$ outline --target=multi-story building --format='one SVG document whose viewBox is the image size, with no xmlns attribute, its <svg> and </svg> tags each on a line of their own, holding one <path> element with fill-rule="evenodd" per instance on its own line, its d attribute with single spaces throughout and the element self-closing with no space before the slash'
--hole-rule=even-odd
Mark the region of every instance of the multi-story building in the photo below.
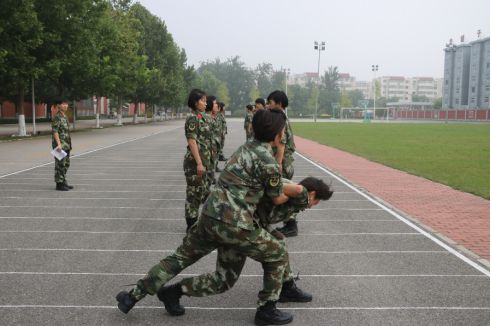
<svg viewBox="0 0 491 326">
<path fill-rule="evenodd" d="M 370 94 L 370 83 L 366 81 L 357 81 L 355 77 L 350 75 L 349 73 L 339 73 L 339 88 L 347 91 L 358 90 L 362 92 L 365 98 L 369 98 Z"/>
<path fill-rule="evenodd" d="M 289 75 L 288 80 L 288 84 L 292 85 L 295 84 L 299 85 L 303 87 L 307 86 L 308 83 L 312 82 L 316 82 L 318 78 L 318 74 L 315 72 L 305 72 L 307 73 L 299 74 Z"/>
<path fill-rule="evenodd" d="M 470 43 L 457 45 L 449 43 L 445 49 L 443 96 L 442 104 L 444 108 L 459 109 L 474 108 L 489 108 L 489 93 L 490 77 L 489 70 L 490 40 L 489 37 L 484 39 L 480 39 Z"/>
</svg>

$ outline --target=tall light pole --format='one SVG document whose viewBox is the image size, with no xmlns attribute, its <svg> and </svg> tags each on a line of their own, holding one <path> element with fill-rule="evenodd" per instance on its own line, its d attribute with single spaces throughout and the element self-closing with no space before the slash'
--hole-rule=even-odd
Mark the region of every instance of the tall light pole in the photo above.
<svg viewBox="0 0 491 326">
<path fill-rule="evenodd" d="M 379 68 L 379 66 L 377 65 L 372 65 L 372 70 L 374 73 L 374 82 L 373 86 L 374 92 L 374 105 L 373 118 L 371 119 L 375 119 L 376 100 L 376 74 Z"/>
<path fill-rule="evenodd" d="M 317 79 L 317 97 L 315 105 L 314 122 L 316 122 L 317 118 L 319 101 L 319 97 L 320 87 L 319 88 L 320 82 L 320 53 L 325 50 L 325 46 L 326 42 L 322 41 L 319 43 L 318 41 L 314 41 L 314 50 L 318 51 L 318 60 Z"/>
<path fill-rule="evenodd" d="M 282 68 L 283 73 L 284 71 L 285 83 L 285 94 L 288 95 L 288 84 L 287 84 L 289 73 L 290 75 L 290 68 Z M 288 117 L 288 108 L 285 108 L 285 112 L 287 115 Z"/>
</svg>

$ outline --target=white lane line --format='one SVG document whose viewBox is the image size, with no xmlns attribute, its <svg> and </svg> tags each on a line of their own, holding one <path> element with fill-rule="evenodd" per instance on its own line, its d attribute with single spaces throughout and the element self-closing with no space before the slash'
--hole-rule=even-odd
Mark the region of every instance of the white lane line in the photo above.
<svg viewBox="0 0 491 326">
<path fill-rule="evenodd" d="M 301 278 L 482 278 L 487 279 L 487 276 L 482 274 L 301 274 Z M 139 277 L 147 275 L 143 273 L 115 273 L 93 272 L 0 272 L 0 275 L 26 275 L 49 276 L 57 276 L 61 275 L 68 276 L 134 276 Z M 262 274 L 241 274 L 240 277 L 252 278 L 265 276 Z M 201 274 L 194 273 L 180 273 L 179 276 L 186 277 L 193 277 Z"/>
<path fill-rule="evenodd" d="M 109 221 L 113 220 L 118 221 L 122 220 L 145 221 L 184 221 L 184 218 L 151 218 L 143 217 L 139 218 L 129 217 L 116 217 L 112 218 L 106 217 L 67 217 L 63 216 L 57 217 L 52 216 L 46 217 L 6 217 L 0 216 L 0 220 L 11 219 L 35 219 L 48 220 L 52 219 L 57 220 L 104 220 Z"/>
<path fill-rule="evenodd" d="M 168 130 L 166 130 L 139 137 L 124 141 L 114 144 L 97 148 L 96 149 L 85 152 L 71 156 L 71 158 L 75 158 L 89 154 L 95 152 L 102 150 L 108 149 L 116 146 L 139 140 L 146 138 L 163 133 L 164 133 L 178 129 L 182 128 L 180 127 L 176 127 Z M 46 166 L 52 164 L 54 164 L 54 160 L 50 162 L 46 163 L 34 166 L 34 167 L 29 168 L 10 173 L 3 175 L 0 176 L 0 179 L 13 175 L 32 170 L 37 168 Z"/>
<path fill-rule="evenodd" d="M 185 235 L 187 232 L 178 232 L 156 231 L 98 231 L 76 230 L 0 230 L 0 233 L 70 233 L 93 234 L 154 234 L 177 235 Z M 402 236 L 400 235 L 408 236 L 423 236 L 419 233 L 415 232 L 409 233 L 405 232 L 397 233 L 393 232 L 389 233 L 379 233 L 361 232 L 359 233 L 299 233 L 298 237 L 299 236 Z"/>
<path fill-rule="evenodd" d="M 158 249 L 93 249 L 71 248 L 0 248 L 0 251 L 46 251 L 85 252 L 155 252 L 159 253 L 168 252 L 173 252 L 176 250 Z M 449 252 L 442 250 L 437 251 L 289 251 L 288 254 L 450 254 Z"/>
<path fill-rule="evenodd" d="M 160 181 L 164 182 L 165 180 L 168 176 L 164 176 L 166 177 L 162 177 L 160 178 L 164 178 L 160 180 L 155 178 L 122 178 L 124 179 L 118 178 L 84 178 L 81 180 L 86 181 Z M 16 177 L 16 178 L 12 180 L 50 180 L 54 178 L 52 177 Z M 180 178 L 185 179 L 184 175 L 176 175 L 174 176 Z M 9 179 L 3 179 L 6 180 L 11 180 Z"/>
<path fill-rule="evenodd" d="M 11 205 L 1 205 L 0 208 L 49 208 L 53 209 L 58 208 L 64 209 L 73 208 L 96 209 L 128 209 L 151 210 L 166 210 L 185 209 L 182 207 L 170 207 L 166 208 L 158 207 L 154 208 L 146 207 L 118 206 L 119 207 L 111 206 L 98 207 L 86 206 L 60 206 L 34 205 L 17 205 L 19 206 Z M 383 209 L 372 209 L 368 208 L 364 209 L 364 208 L 359 209 L 337 208 L 324 208 L 322 209 L 309 209 L 311 212 L 312 210 L 319 211 L 329 211 L 333 210 L 350 211 L 379 211 Z"/>
<path fill-rule="evenodd" d="M 369 201 L 386 211 L 401 221 L 437 244 L 469 265 L 473 267 L 485 275 L 490 276 L 490 273 L 487 269 L 473 261 L 448 245 L 442 241 L 431 234 L 425 231 L 399 214 L 359 190 L 346 181 L 336 175 L 330 171 L 319 164 L 309 159 L 303 155 L 296 152 L 296 154 L 308 162 L 309 162 L 337 180 L 341 182 L 364 197 Z"/>
<path fill-rule="evenodd" d="M 155 193 L 156 191 L 155 190 L 151 191 L 139 190 L 88 190 L 70 190 L 70 193 Z M 8 192 L 10 193 L 15 191 L 26 192 L 45 192 L 48 190 L 44 189 L 10 189 L 9 187 Z M 160 190 L 157 192 L 161 193 L 183 193 L 186 191 L 184 190 Z M 23 197 L 21 198 L 25 198 L 27 197 Z M 34 198 L 38 198 L 40 197 L 36 197 Z M 66 198 L 68 197 L 63 197 Z"/>
<path fill-rule="evenodd" d="M 140 201 L 144 200 L 157 201 L 184 201 L 187 199 L 179 198 L 175 199 L 163 198 L 142 198 L 120 197 L 66 197 L 60 198 L 46 197 L 42 197 L 34 196 L 36 197 L 20 196 L 0 196 L 0 199 L 36 199 L 55 200 L 53 199 L 72 200 L 135 200 Z"/>
<path fill-rule="evenodd" d="M 282 307 L 282 310 L 325 310 L 329 311 L 336 310 L 476 310 L 489 311 L 490 307 L 473 307 L 437 306 L 420 306 L 418 307 Z M 95 305 L 0 305 L 0 309 L 103 309 L 118 310 L 117 306 L 113 305 L 106 306 L 100 305 L 99 306 Z M 256 310 L 258 307 L 203 307 L 185 306 L 186 309 L 191 310 Z M 137 306 L 132 309 L 155 309 L 159 310 L 166 309 L 162 306 Z"/>
<path fill-rule="evenodd" d="M 182 207 L 159 208 L 139 207 L 123 206 L 119 207 L 109 206 L 102 207 L 80 206 L 51 206 L 33 205 L 27 206 L 29 205 L 20 206 L 6 205 L 2 205 L 0 208 L 48 208 L 53 209 L 57 208 L 66 209 L 72 208 L 79 209 L 77 208 L 90 209 L 127 209 L 150 210 L 175 210 L 179 209 L 180 210 L 185 209 Z"/>
<path fill-rule="evenodd" d="M 113 220 L 116 221 L 123 220 L 146 221 L 183 221 L 183 218 L 152 218 L 142 217 L 138 218 L 132 217 L 86 217 L 48 216 L 40 217 L 42 216 L 35 216 L 31 217 L 27 216 L 0 216 L 0 220 L 15 219 L 43 219 L 47 220 L 51 219 L 60 220 L 104 220 L 109 221 Z M 374 222 L 384 222 L 399 223 L 399 221 L 394 219 L 388 220 L 381 219 L 367 220 L 338 220 L 316 219 L 302 219 L 302 222 L 336 222 L 334 223 L 343 222 L 365 222 L 369 223 Z"/>
</svg>

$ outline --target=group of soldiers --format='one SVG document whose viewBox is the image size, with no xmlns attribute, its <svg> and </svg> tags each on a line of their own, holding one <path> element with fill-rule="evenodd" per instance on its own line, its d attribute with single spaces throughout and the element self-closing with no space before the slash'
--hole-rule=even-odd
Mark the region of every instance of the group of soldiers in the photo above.
<svg viewBox="0 0 491 326">
<path fill-rule="evenodd" d="M 247 257 L 261 263 L 264 272 L 263 287 L 258 296 L 258 306 L 254 320 L 257 325 L 282 325 L 292 322 L 292 314 L 277 309 L 276 302 L 311 302 L 312 295 L 298 288 L 293 275 L 283 234 L 270 225 L 289 220 L 292 215 L 316 205 L 322 200 L 328 200 L 334 192 L 321 180 L 310 176 L 298 183 L 291 182 L 294 145 L 290 126 L 284 110 L 288 105 L 288 99 L 282 91 L 275 91 L 268 96 L 269 108 L 257 110 L 251 120 L 251 137 L 230 156 L 216 181 L 214 175 L 220 144 L 214 130 L 218 113 L 220 105 L 214 96 L 208 96 L 203 90 L 193 89 L 189 95 L 188 104 L 193 113 L 186 119 L 185 132 L 187 147 L 183 165 L 187 184 L 185 209 L 187 228 L 182 244 L 171 254 L 152 267 L 142 279 L 129 291 L 121 291 L 116 297 L 118 308 L 126 314 L 148 294 L 157 296 L 170 315 L 177 316 L 185 314 L 185 308 L 179 303 L 182 295 L 197 297 L 217 294 L 229 290 L 239 278 Z M 183 270 L 214 250 L 218 250 L 215 272 L 189 277 L 171 285 L 165 285 Z"/>
<path fill-rule="evenodd" d="M 283 178 L 290 180 L 293 178 L 294 172 L 294 159 L 293 155 L 296 149 L 293 132 L 288 118 L 286 115 L 286 109 L 288 105 L 288 98 L 284 92 L 278 90 L 271 93 L 268 97 L 268 103 L 262 98 L 257 98 L 254 105 L 250 104 L 246 106 L 246 114 L 244 122 L 244 128 L 246 136 L 246 141 L 250 141 L 254 139 L 254 134 L 252 126 L 252 121 L 255 114 L 259 111 L 267 109 L 278 109 L 285 113 L 286 119 L 285 131 L 280 146 L 273 148 L 275 157 L 280 167 L 281 174 Z M 291 214 L 288 219 L 284 220 L 284 226 L 278 229 L 284 236 L 289 237 L 298 236 L 298 226 L 296 216 L 296 214 Z"/>
</svg>

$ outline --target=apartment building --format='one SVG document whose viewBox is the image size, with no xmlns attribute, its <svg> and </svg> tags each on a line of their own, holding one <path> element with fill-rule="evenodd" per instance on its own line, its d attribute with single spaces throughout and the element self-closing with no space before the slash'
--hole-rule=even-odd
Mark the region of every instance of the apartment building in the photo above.
<svg viewBox="0 0 491 326">
<path fill-rule="evenodd" d="M 456 45 L 450 42 L 444 50 L 444 73 L 443 96 L 442 106 L 446 109 L 464 109 L 489 108 L 489 96 L 490 74 L 489 70 L 490 52 L 490 37 L 464 44 Z"/>
</svg>

